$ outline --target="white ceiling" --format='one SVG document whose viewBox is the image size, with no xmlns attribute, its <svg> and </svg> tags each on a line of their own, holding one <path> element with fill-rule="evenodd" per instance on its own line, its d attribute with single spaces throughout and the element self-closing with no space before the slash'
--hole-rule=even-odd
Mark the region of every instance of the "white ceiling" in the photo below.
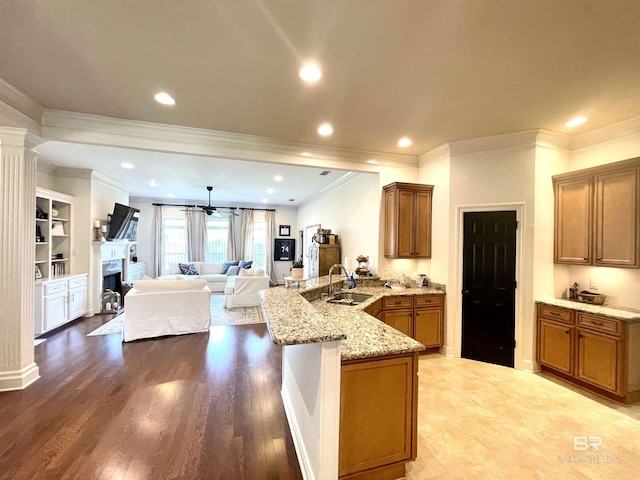
<svg viewBox="0 0 640 480">
<path fill-rule="evenodd" d="M 561 133 L 580 133 L 640 116 L 640 0 L 184 0 L 177 2 L 138 0 L 134 2 L 71 0 L 0 0 L 0 77 L 46 108 L 260 136 L 296 143 L 388 153 L 418 155 L 449 141 L 542 128 Z M 199 177 L 203 158 L 179 160 L 183 168 L 170 167 L 170 179 L 175 183 L 195 177 L 203 186 L 216 181 Z M 306 59 L 315 59 L 324 71 L 321 80 L 313 86 L 302 83 L 296 73 Z M 59 144 L 47 161 L 66 161 L 80 167 L 94 161 L 83 154 L 76 158 Z M 168 91 L 178 102 L 173 108 L 160 105 L 152 100 L 158 90 Z M 323 120 L 333 123 L 335 134 L 326 140 L 317 136 L 316 129 Z M 590 117 L 586 125 L 570 131 L 563 123 L 578 114 Z M 395 143 L 404 134 L 415 140 L 412 146 L 402 150 Z M 273 173 L 266 169 L 261 175 L 269 180 Z M 288 198 L 304 195 L 292 191 Z"/>
</svg>

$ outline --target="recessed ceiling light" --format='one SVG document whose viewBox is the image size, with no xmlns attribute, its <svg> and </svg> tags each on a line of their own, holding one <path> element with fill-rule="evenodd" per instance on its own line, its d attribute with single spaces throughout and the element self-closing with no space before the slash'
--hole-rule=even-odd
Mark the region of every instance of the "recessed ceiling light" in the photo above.
<svg viewBox="0 0 640 480">
<path fill-rule="evenodd" d="M 403 148 L 406 147 L 410 146 L 412 143 L 411 139 L 410 139 L 407 137 L 402 137 L 398 142 L 398 146 Z"/>
<path fill-rule="evenodd" d="M 565 126 L 570 127 L 575 127 L 579 126 L 583 124 L 588 120 L 586 119 L 588 118 L 579 116 L 572 119 L 565 123 Z"/>
<path fill-rule="evenodd" d="M 366 163 L 371 164 L 377 164 L 377 161 L 374 159 L 370 159 L 366 161 Z"/>
<path fill-rule="evenodd" d="M 306 157 L 310 157 L 312 155 L 308 152 L 302 152 L 301 155 Z"/>
<path fill-rule="evenodd" d="M 173 105 L 176 103 L 174 99 L 167 93 L 163 92 L 159 92 L 161 93 L 157 93 L 154 97 L 157 102 L 162 104 L 165 105 Z"/>
<path fill-rule="evenodd" d="M 262 203 L 267 203 L 267 199 L 266 198 L 262 198 Z"/>
<path fill-rule="evenodd" d="M 169 193 L 166 195 L 170 198 L 174 198 L 175 196 L 176 195 L 172 193 Z"/>
<path fill-rule="evenodd" d="M 279 182 L 283 180 L 282 176 L 278 175 L 274 176 L 273 179 L 277 182 Z"/>
<path fill-rule="evenodd" d="M 333 127 L 328 123 L 323 123 L 318 129 L 318 134 L 322 136 L 330 136 L 333 132 Z"/>
<path fill-rule="evenodd" d="M 151 187 L 155 187 L 158 186 L 158 182 L 157 181 L 152 179 L 153 180 L 151 180 L 147 182 Z"/>
<path fill-rule="evenodd" d="M 266 190 L 266 193 L 269 194 L 273 194 L 274 192 L 274 190 L 270 188 Z"/>
<path fill-rule="evenodd" d="M 134 167 L 134 165 L 128 162 L 122 162 L 121 165 L 122 168 L 129 169 L 133 169 Z"/>
<path fill-rule="evenodd" d="M 310 62 L 304 65 L 302 69 L 299 71 L 299 75 L 304 81 L 309 82 L 315 82 L 319 80 L 322 74 L 320 70 L 316 64 Z"/>
</svg>

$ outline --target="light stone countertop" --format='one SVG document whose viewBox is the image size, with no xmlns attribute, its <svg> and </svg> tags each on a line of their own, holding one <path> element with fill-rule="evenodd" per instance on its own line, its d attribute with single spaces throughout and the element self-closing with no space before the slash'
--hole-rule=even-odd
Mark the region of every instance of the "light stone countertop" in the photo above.
<svg viewBox="0 0 640 480">
<path fill-rule="evenodd" d="M 578 311 L 600 315 L 632 323 L 640 322 L 640 311 L 632 309 L 625 309 L 601 305 L 594 305 L 563 299 L 544 298 L 537 300 L 537 302 L 559 307 L 571 309 Z"/>
<path fill-rule="evenodd" d="M 372 294 L 371 298 L 360 304 L 353 306 L 330 304 L 319 297 L 328 284 L 328 277 L 310 280 L 300 288 L 277 287 L 261 291 L 260 295 L 263 311 L 272 340 L 277 345 L 289 345 L 335 341 L 342 340 L 341 351 L 341 360 L 349 360 L 415 352 L 426 349 L 423 345 L 363 311 L 369 305 L 382 296 L 390 296 L 426 294 L 444 294 L 444 285 L 433 288 L 413 288 L 396 290 L 378 286 L 358 286 L 353 292 Z M 334 283 L 340 280 L 339 275 Z M 364 281 L 370 284 L 375 282 Z"/>
</svg>

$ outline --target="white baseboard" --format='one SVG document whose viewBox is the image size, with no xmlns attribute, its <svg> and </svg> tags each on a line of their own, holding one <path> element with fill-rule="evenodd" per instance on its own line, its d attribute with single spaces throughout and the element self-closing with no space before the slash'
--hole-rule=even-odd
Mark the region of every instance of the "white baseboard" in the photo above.
<svg viewBox="0 0 640 480">
<path fill-rule="evenodd" d="M 0 372 L 0 391 L 7 391 L 22 390 L 40 378 L 39 372 L 39 368 L 35 362 L 22 369 L 4 372 Z"/>
</svg>

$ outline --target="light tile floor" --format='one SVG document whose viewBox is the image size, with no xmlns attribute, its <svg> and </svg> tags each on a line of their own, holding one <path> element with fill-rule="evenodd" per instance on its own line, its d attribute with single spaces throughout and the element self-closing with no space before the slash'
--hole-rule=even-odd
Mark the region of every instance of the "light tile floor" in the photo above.
<svg viewBox="0 0 640 480">
<path fill-rule="evenodd" d="M 407 464 L 407 480 L 492 479 L 552 479 L 631 480 L 640 479 L 640 404 L 624 407 L 579 389 L 545 374 L 534 374 L 485 363 L 433 354 L 421 356 L 419 370 L 418 457 L 416 461 Z M 590 447 L 587 451 L 574 450 L 574 436 L 600 437 L 602 441 L 599 452 Z M 578 438 L 578 449 L 582 441 Z"/>
</svg>

